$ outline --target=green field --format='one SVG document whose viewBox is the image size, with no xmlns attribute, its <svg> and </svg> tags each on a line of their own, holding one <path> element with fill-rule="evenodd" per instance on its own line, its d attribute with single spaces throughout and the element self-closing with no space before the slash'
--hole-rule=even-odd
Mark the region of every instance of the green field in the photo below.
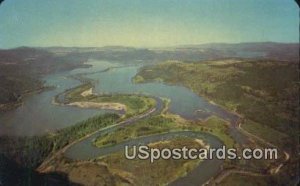
<svg viewBox="0 0 300 186">
<path fill-rule="evenodd" d="M 235 142 L 231 136 L 229 134 L 229 123 L 215 116 L 210 116 L 206 121 L 197 123 L 197 126 L 190 126 L 190 129 L 197 130 L 210 133 L 216 136 L 223 142 L 226 147 L 231 148 L 235 147 Z"/>
<path fill-rule="evenodd" d="M 138 120 L 135 124 L 125 127 L 127 128 L 121 128 L 114 132 L 107 134 L 96 139 L 95 144 L 96 146 L 101 147 L 107 145 L 111 145 L 119 143 L 126 140 L 133 139 L 138 137 L 167 132 L 171 130 L 176 130 L 180 129 L 180 128 L 173 119 L 162 117 L 164 116 L 155 116 L 139 121 Z"/>
<path fill-rule="evenodd" d="M 178 177 L 183 176 L 188 172 L 195 168 L 199 164 L 201 160 L 184 160 L 186 159 L 174 160 L 173 159 L 167 160 L 159 159 L 150 164 L 150 161 L 137 159 L 131 160 L 125 159 L 124 152 L 120 152 L 101 158 L 100 157 L 97 161 L 106 163 L 110 169 L 114 170 L 115 174 L 121 175 L 132 185 L 143 185 L 147 182 L 147 185 L 165 185 L 170 182 L 176 180 Z M 194 148 L 198 149 L 203 147 L 195 141 L 195 139 L 185 137 L 187 138 L 178 138 L 168 141 L 164 141 L 152 144 L 149 144 L 149 147 L 154 148 L 162 149 L 163 148 L 181 148 L 185 146 L 188 148 Z"/>
<path fill-rule="evenodd" d="M 143 113 L 150 109 L 155 107 L 155 105 L 156 101 L 152 98 L 144 96 L 134 95 L 120 95 L 122 94 L 118 95 L 99 96 L 89 100 L 89 101 L 96 102 L 109 102 L 120 103 L 126 105 L 126 117 L 130 117 L 135 115 Z"/>
<path fill-rule="evenodd" d="M 205 97 L 233 111 L 240 113 L 248 119 L 282 132 L 296 136 L 296 129 L 298 120 L 297 115 L 299 108 L 297 104 L 299 83 L 298 78 L 297 64 L 286 62 L 261 60 L 257 61 L 227 60 L 220 60 L 218 61 L 213 61 L 194 63 L 172 62 L 167 62 L 152 66 L 143 67 L 133 79 L 137 82 L 146 82 L 159 80 L 167 83 L 183 85 L 191 89 L 196 93 Z"/>
</svg>

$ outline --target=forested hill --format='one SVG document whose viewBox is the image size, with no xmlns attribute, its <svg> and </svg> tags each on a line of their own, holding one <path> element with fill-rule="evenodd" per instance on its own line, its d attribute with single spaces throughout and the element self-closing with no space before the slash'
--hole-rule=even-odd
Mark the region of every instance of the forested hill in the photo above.
<svg viewBox="0 0 300 186">
<path fill-rule="evenodd" d="M 79 67 L 84 66 L 83 62 L 86 60 L 83 58 L 73 58 L 71 54 L 63 56 L 57 56 L 52 53 L 46 51 L 46 50 L 30 48 L 24 47 L 19 48 L 6 50 L 0 50 L 0 110 L 5 110 L 11 107 L 15 106 L 16 103 L 20 103 L 23 95 L 32 91 L 39 90 L 43 88 L 43 83 L 40 78 L 44 75 L 55 72 L 72 69 Z"/>
<path fill-rule="evenodd" d="M 299 59 L 299 43 L 294 43 L 290 44 L 282 43 L 264 42 L 266 43 L 247 43 L 229 44 L 219 43 L 195 45 L 189 45 L 172 47 L 158 48 L 138 48 L 117 46 L 99 47 L 41 47 L 37 48 L 21 47 L 13 49 L 0 50 L 0 110 L 7 110 L 8 108 L 15 107 L 16 103 L 20 103 L 24 94 L 37 90 L 41 90 L 43 86 L 41 79 L 43 75 L 59 71 L 63 71 L 85 66 L 83 63 L 89 59 L 115 61 L 134 64 L 147 63 L 145 64 L 154 63 L 170 60 L 176 60 L 190 62 L 199 62 L 209 60 L 232 58 L 263 59 L 267 59 L 291 62 L 297 62 Z"/>
</svg>

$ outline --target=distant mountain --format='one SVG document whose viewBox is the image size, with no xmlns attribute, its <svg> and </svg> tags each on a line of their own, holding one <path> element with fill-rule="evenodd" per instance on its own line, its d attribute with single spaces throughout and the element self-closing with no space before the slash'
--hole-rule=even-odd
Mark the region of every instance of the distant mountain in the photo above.
<svg viewBox="0 0 300 186">
<path fill-rule="evenodd" d="M 72 53 L 72 55 L 83 56 L 89 58 L 123 61 L 138 61 L 142 60 L 149 61 L 177 60 L 190 61 L 199 61 L 226 58 L 258 58 L 287 61 L 298 61 L 299 55 L 299 43 L 294 43 L 256 42 L 251 43 L 238 43 L 234 44 L 222 43 L 214 43 L 195 45 L 184 45 L 171 47 L 151 48 L 140 48 L 117 46 L 93 47 L 54 47 L 42 48 L 57 55 L 64 55 Z"/>
<path fill-rule="evenodd" d="M 297 61 L 299 58 L 299 43 L 287 43 L 265 42 L 252 42 L 254 43 L 248 42 L 250 43 L 238 43 L 234 44 L 222 43 L 213 43 L 197 45 L 185 45 L 173 47 L 177 50 L 194 50 L 198 49 L 207 50 L 214 50 L 220 52 L 224 56 L 230 57 L 253 58 L 264 58 L 276 60 L 291 61 Z"/>
</svg>

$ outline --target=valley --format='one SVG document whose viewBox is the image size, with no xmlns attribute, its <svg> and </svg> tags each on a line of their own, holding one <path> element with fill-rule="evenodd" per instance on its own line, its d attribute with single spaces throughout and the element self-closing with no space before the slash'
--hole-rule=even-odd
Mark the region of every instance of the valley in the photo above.
<svg viewBox="0 0 300 186">
<path fill-rule="evenodd" d="M 6 183 L 20 183 L 25 180 L 38 183 L 70 183 L 87 185 L 96 183 L 118 185 L 139 185 L 146 182 L 153 185 L 212 184 L 228 185 L 245 180 L 251 185 L 258 183 L 265 185 L 272 183 L 285 183 L 295 181 L 295 164 L 298 160 L 296 155 L 297 151 L 293 148 L 297 143 L 297 128 L 299 108 L 296 104 L 299 83 L 297 77 L 297 64 L 293 61 L 284 61 L 254 57 L 214 58 L 210 57 L 197 61 L 190 56 L 195 53 L 188 54 L 187 60 L 181 60 L 176 55 L 164 60 L 163 55 L 152 54 L 156 59 L 149 58 L 139 61 L 132 49 L 106 49 L 100 52 L 90 52 L 86 49 L 78 49 L 86 52 L 77 53 L 72 50 L 50 48 L 51 55 L 79 57 L 80 61 L 73 70 L 53 71 L 37 77 L 38 81 L 44 80 L 43 86 L 51 88 L 29 96 L 23 100 L 21 106 L 1 113 L 1 160 L 5 164 L 2 168 L 18 174 L 20 179 L 12 180 L 8 173 L 3 176 Z M 235 148 L 239 151 L 246 147 L 253 148 L 275 147 L 279 149 L 279 160 L 217 160 L 183 160 L 177 161 L 159 160 L 153 164 L 144 160 L 129 160 L 124 157 L 124 145 L 145 144 L 156 148 L 188 146 L 186 147 L 202 148 L 203 144 L 196 143 L 200 141 L 212 148 L 224 145 L 229 148 Z M 117 53 L 125 55 L 126 51 L 131 58 L 123 61 L 109 56 Z M 260 179 L 253 179 L 256 175 Z M 65 51 L 60 53 L 56 50 Z"/>
</svg>

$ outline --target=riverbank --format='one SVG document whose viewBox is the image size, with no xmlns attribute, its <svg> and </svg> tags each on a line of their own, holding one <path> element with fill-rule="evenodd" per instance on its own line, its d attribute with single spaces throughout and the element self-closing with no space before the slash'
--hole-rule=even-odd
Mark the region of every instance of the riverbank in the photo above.
<svg viewBox="0 0 300 186">
<path fill-rule="evenodd" d="M 94 86 L 92 82 L 87 80 L 86 78 L 80 77 L 80 78 L 85 80 L 85 83 L 73 88 L 67 90 L 55 96 L 53 100 L 53 104 L 64 106 L 65 105 L 72 106 L 76 106 L 82 108 L 92 108 L 112 110 L 121 111 L 125 114 L 124 117 L 128 118 L 145 112 L 155 106 L 155 100 L 149 96 L 134 94 L 97 94 L 93 93 Z"/>
<path fill-rule="evenodd" d="M 45 87 L 43 77 L 52 74 L 59 72 L 64 72 L 79 68 L 91 67 L 83 63 L 88 59 L 83 57 L 79 58 L 75 58 L 71 55 L 58 56 L 52 53 L 47 51 L 47 49 L 26 47 L 20 47 L 18 48 L 4 50 L 0 49 L 0 72 L 1 76 L 0 89 L 0 111 L 3 112 L 14 109 L 21 105 L 28 95 L 36 93 L 42 91 Z"/>
<path fill-rule="evenodd" d="M 18 97 L 17 101 L 12 102 L 4 104 L 0 104 L 0 112 L 4 112 L 9 111 L 15 109 L 24 104 L 24 101 L 26 101 L 26 98 L 32 95 L 41 93 L 45 91 L 53 89 L 55 87 L 47 86 L 42 86 L 38 88 L 33 90 L 27 91 L 23 93 Z"/>
<path fill-rule="evenodd" d="M 12 185 L 12 183 L 24 183 L 24 181 L 28 181 L 28 183 L 35 183 L 44 180 L 46 184 L 48 178 L 51 178 L 51 174 L 42 174 L 36 171 L 37 168 L 42 165 L 50 160 L 52 156 L 68 145 L 97 130 L 114 124 L 119 121 L 120 117 L 116 114 L 104 114 L 106 115 L 96 116 L 82 122 L 80 122 L 74 125 L 42 136 L 24 137 L 0 137 L 0 161 L 2 166 L 0 168 L 2 177 L 9 177 L 12 172 L 16 174 L 14 179 L 3 180 L 5 185 Z M 57 174 L 57 178 L 64 176 L 59 173 L 52 173 Z M 1 171 L 5 169 L 5 171 Z"/>
<path fill-rule="evenodd" d="M 76 106 L 82 108 L 91 108 L 104 109 L 120 111 L 125 111 L 126 113 L 126 105 L 118 103 L 107 103 L 103 102 L 99 103 L 93 102 L 86 102 L 82 101 L 84 102 L 73 102 L 66 105 L 71 106 Z"/>
<path fill-rule="evenodd" d="M 177 129 L 178 131 L 181 127 L 175 123 L 173 119 L 162 117 L 164 116 L 157 115 L 159 116 L 154 116 L 138 121 L 132 125 L 128 126 L 122 130 L 118 130 L 114 132 L 112 132 L 103 136 L 99 136 L 99 137 L 95 139 L 94 144 L 95 145 L 100 148 L 100 147 L 113 145 L 124 141 L 129 140 L 135 139 L 139 137 L 152 135 L 154 134 L 158 134 L 170 131 L 171 130 L 173 131 Z"/>
<path fill-rule="evenodd" d="M 258 122 L 280 131 L 293 134 L 296 132 L 290 128 L 297 122 L 296 115 L 298 106 L 294 102 L 298 93 L 297 84 L 298 78 L 295 63 L 284 63 L 280 61 L 272 61 L 238 60 L 234 62 L 230 59 L 228 65 L 226 60 L 213 61 L 197 63 L 168 62 L 141 68 L 134 78 L 141 77 L 144 79 L 140 83 L 153 81 L 159 79 L 166 83 L 176 85 L 181 85 L 188 88 L 197 94 L 206 98 L 213 104 L 217 104 L 231 111 L 235 114 Z M 291 110 L 285 109 L 288 103 L 294 106 Z M 282 122 L 289 123 L 288 126 L 281 125 Z M 281 98 L 285 98 L 287 102 L 282 102 Z M 282 104 L 274 104 L 279 102 Z"/>
<path fill-rule="evenodd" d="M 108 130 L 123 126 L 126 126 L 131 124 L 137 121 L 152 115 L 155 114 L 160 113 L 164 107 L 162 102 L 163 101 L 158 98 L 156 98 L 155 103 L 155 107 L 148 110 L 138 115 L 135 115 L 129 118 L 123 118 L 125 117 L 120 118 L 119 122 L 118 123 L 107 127 L 101 128 L 99 130 L 95 130 L 88 133 L 82 137 L 81 137 L 77 140 L 75 140 L 71 143 L 60 149 L 58 152 L 54 153 L 49 157 L 41 164 L 37 170 L 40 172 L 45 172 L 54 162 L 52 161 L 60 161 L 59 159 L 63 157 L 63 155 L 67 149 L 76 144 L 98 133 L 100 133 L 104 130 Z M 65 106 L 64 104 L 61 106 Z M 90 119 L 86 120 L 89 121 Z"/>
<path fill-rule="evenodd" d="M 297 91 L 295 83 L 297 80 L 296 64 L 292 63 L 286 63 L 275 61 L 257 61 L 251 60 L 241 61 L 229 60 L 229 63 L 223 60 L 197 63 L 168 62 L 146 67 L 142 67 L 133 80 L 138 83 L 152 82 L 157 81 L 173 85 L 181 85 L 188 88 L 197 94 L 206 98 L 212 104 L 217 105 L 227 110 L 240 117 L 233 126 L 239 133 L 243 133 L 239 127 L 242 123 L 242 126 L 246 120 L 254 121 L 261 125 L 267 126 L 262 130 L 256 131 L 258 127 L 246 126 L 252 130 L 253 135 L 245 135 L 252 140 L 252 147 L 257 145 L 262 141 L 257 141 L 258 138 L 254 136 L 255 132 L 263 138 L 267 136 L 269 140 L 282 144 L 279 146 L 289 151 L 294 151 L 290 148 L 293 147 L 292 142 L 294 140 L 295 130 L 291 130 L 296 124 L 295 115 L 298 106 L 294 105 L 293 110 L 286 111 L 286 106 L 287 102 L 292 104 L 294 96 Z M 282 167 L 282 163 L 277 162 L 269 171 L 277 172 Z M 282 96 L 289 101 L 279 104 L 272 104 L 280 101 Z M 289 138 L 283 137 L 280 139 L 274 139 L 282 132 L 286 133 L 279 136 L 284 136 L 289 135 Z M 274 145 L 270 143 L 263 143 L 264 145 L 273 147 Z M 285 157 L 283 163 L 291 167 L 287 162 Z M 273 130 L 267 130 L 268 127 Z M 267 135 L 263 134 L 268 131 Z"/>
</svg>

